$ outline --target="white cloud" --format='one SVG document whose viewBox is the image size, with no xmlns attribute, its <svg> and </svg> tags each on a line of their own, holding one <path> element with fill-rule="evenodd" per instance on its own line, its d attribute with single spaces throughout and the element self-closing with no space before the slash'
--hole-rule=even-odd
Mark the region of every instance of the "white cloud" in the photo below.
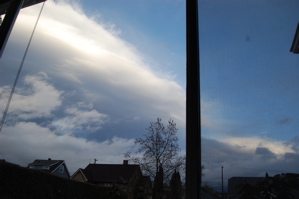
<svg viewBox="0 0 299 199">
<path fill-rule="evenodd" d="M 185 120 L 185 90 L 181 86 L 166 75 L 173 72 L 163 72 L 163 74 L 153 71 L 135 47 L 125 41 L 107 27 L 105 23 L 93 21 L 91 17 L 86 16 L 82 11 L 79 12 L 67 3 L 56 3 L 49 0 L 46 4 L 37 28 L 30 50 L 31 54 L 27 59 L 30 64 L 30 70 L 44 70 L 51 78 L 55 78 L 57 85 L 67 85 L 69 90 L 75 90 L 81 94 L 82 100 L 87 100 L 95 105 L 109 107 L 113 107 L 117 113 L 111 116 L 116 120 L 123 117 L 123 113 L 127 116 L 131 114 L 131 118 L 138 116 L 144 119 L 153 119 L 160 117 L 167 119 L 171 118 L 175 120 L 181 128 L 184 128 Z M 24 32 L 30 28 L 25 24 L 36 19 L 36 11 L 39 7 L 31 7 L 23 10 L 20 15 L 16 24 L 13 36 L 18 38 Z M 36 60 L 31 63 L 31 59 Z"/>
<path fill-rule="evenodd" d="M 46 73 L 41 72 L 37 75 L 25 76 L 22 87 L 17 88 L 13 96 L 7 118 L 6 119 L 6 125 L 14 125 L 14 122 L 38 119 L 42 119 L 43 122 L 50 123 L 51 128 L 54 128 L 57 134 L 74 134 L 81 131 L 90 132 L 94 132 L 102 128 L 102 125 L 108 122 L 108 115 L 101 113 L 94 109 L 92 103 L 79 102 L 74 104 L 66 102 L 65 98 L 68 95 L 63 96 L 63 92 L 55 89 L 53 85 L 49 83 L 50 79 Z M 10 89 L 7 85 L 0 88 L 2 101 L 1 106 L 3 110 L 6 105 Z M 52 112 L 59 110 L 57 109 L 64 110 L 64 115 L 60 116 L 60 118 Z M 53 117 L 57 119 L 51 123 Z"/>
<path fill-rule="evenodd" d="M 79 108 L 78 108 L 76 107 L 71 107 L 66 109 L 65 112 L 67 116 L 64 117 L 53 122 L 52 122 L 51 126 L 55 127 L 58 134 L 70 134 L 74 133 L 79 130 L 84 130 L 88 132 L 94 132 L 102 128 L 102 125 L 108 121 L 108 116 L 104 114 L 100 113 L 92 108 L 92 104 L 85 105 L 81 103 L 79 103 Z M 87 106 L 88 110 L 81 110 L 80 107 L 86 108 Z"/>
<path fill-rule="evenodd" d="M 111 54 L 119 58 L 133 62 L 139 62 L 140 58 L 136 50 L 134 52 L 134 47 L 120 38 L 110 28 L 106 29 L 106 24 L 102 22 L 101 23 L 94 21 L 93 17 L 87 16 L 73 7 L 79 7 L 79 5 L 75 3 L 69 4 L 63 2 L 55 3 L 50 1 L 47 2 L 41 19 L 39 22 L 39 27 L 37 32 L 44 34 L 47 37 L 54 38 L 66 45 L 71 47 L 88 56 L 101 56 L 101 54 Z M 20 14 L 21 18 L 22 18 L 19 23 L 27 21 L 34 18 L 31 11 L 38 8 L 32 7 Z M 115 26 L 113 25 L 109 25 L 108 27 Z"/>
<path fill-rule="evenodd" d="M 205 175 L 203 181 L 214 186 L 218 186 L 217 184 L 221 183 L 221 167 L 224 166 L 224 172 L 225 184 L 230 177 L 244 176 L 261 177 L 267 172 L 272 175 L 283 173 L 297 173 L 297 166 L 299 162 L 299 151 L 295 148 L 298 144 L 298 140 L 294 139 L 289 142 L 285 142 L 268 138 L 250 137 L 232 137 L 219 141 L 211 139 L 202 138 L 202 162 L 205 168 L 204 173 Z"/>
<path fill-rule="evenodd" d="M 57 135 L 47 128 L 39 126 L 37 124 L 29 122 L 21 122 L 13 126 L 4 128 L 0 135 L 0 158 L 25 166 L 29 163 L 36 159 L 45 159 L 49 158 L 66 160 L 68 168 L 73 172 L 79 168 L 87 166 L 90 160 L 97 159 L 99 163 L 122 163 L 124 152 L 134 148 L 134 139 L 125 139 L 117 137 L 113 137 L 112 139 L 101 142 L 89 141 L 82 138 L 78 138 L 68 135 Z"/>
<path fill-rule="evenodd" d="M 237 150 L 242 151 L 246 151 L 251 153 L 255 153 L 258 147 L 262 148 L 266 148 L 276 155 L 279 156 L 283 155 L 287 153 L 292 153 L 296 152 L 291 148 L 293 147 L 285 142 L 280 141 L 271 139 L 264 139 L 257 137 L 230 137 L 232 138 L 227 138 L 223 140 L 223 142 L 233 147 Z"/>
<path fill-rule="evenodd" d="M 55 89 L 52 85 L 47 82 L 48 76 L 44 73 L 39 73 L 39 75 L 33 76 L 26 76 L 23 80 L 25 87 L 19 88 L 17 87 L 12 99 L 10 106 L 9 113 L 10 117 L 13 117 L 19 119 L 29 119 L 47 117 L 51 116 L 52 111 L 54 110 L 62 104 L 61 96 L 63 92 Z M 1 104 L 2 107 L 5 107 L 7 100 L 3 100 L 8 99 L 11 88 L 7 86 L 1 88 L 1 90 L 7 91 L 0 97 L 3 99 Z"/>
</svg>

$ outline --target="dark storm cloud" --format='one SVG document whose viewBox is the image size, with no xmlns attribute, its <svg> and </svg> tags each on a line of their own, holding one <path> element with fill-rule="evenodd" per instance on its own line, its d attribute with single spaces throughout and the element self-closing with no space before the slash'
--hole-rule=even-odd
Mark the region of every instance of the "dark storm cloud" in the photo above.
<svg viewBox="0 0 299 199">
<path fill-rule="evenodd" d="M 297 142 L 285 142 L 275 141 L 271 139 L 253 138 L 233 138 L 220 141 L 222 142 L 212 139 L 202 138 L 202 163 L 205 168 L 203 172 L 204 172 L 203 182 L 215 186 L 221 185 L 221 167 L 224 166 L 224 172 L 225 184 L 230 177 L 244 176 L 259 177 L 264 176 L 267 171 L 271 175 L 282 173 L 294 173 L 298 172 L 297 166 L 299 162 L 299 152 L 293 149 Z"/>
<path fill-rule="evenodd" d="M 275 159 L 275 157 L 276 157 L 274 153 L 269 150 L 268 148 L 262 147 L 257 147 L 255 152 L 256 154 L 261 156 L 262 158 L 269 159 Z"/>
</svg>

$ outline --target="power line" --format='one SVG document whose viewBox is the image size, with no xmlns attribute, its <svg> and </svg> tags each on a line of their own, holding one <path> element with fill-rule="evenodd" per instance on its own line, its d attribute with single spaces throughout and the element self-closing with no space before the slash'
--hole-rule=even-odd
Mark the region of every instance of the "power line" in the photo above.
<svg viewBox="0 0 299 199">
<path fill-rule="evenodd" d="M 89 161 L 90 163 L 92 158 L 87 159 L 81 160 L 80 160 L 72 162 L 67 163 L 69 164 L 76 163 L 88 161 Z"/>
<path fill-rule="evenodd" d="M 18 70 L 17 75 L 14 82 L 10 95 L 8 101 L 6 105 L 6 107 L 1 120 L 0 127 L 0 133 L 4 124 L 5 120 L 10 104 L 11 101 L 15 90 L 15 88 L 17 84 L 21 71 L 23 67 L 24 62 L 27 55 L 28 50 L 30 46 L 33 36 L 39 20 L 43 9 L 45 4 L 45 1 L 44 1 L 39 14 L 36 22 L 32 33 L 26 48 L 22 61 Z"/>
</svg>

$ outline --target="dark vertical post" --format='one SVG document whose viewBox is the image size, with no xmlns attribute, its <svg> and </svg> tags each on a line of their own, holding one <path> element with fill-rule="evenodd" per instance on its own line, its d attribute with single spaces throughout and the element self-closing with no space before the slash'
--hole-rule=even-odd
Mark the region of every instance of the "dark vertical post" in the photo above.
<svg viewBox="0 0 299 199">
<path fill-rule="evenodd" d="M 222 171 L 222 198 L 224 198 L 224 190 L 223 177 L 223 166 L 221 167 Z"/>
<path fill-rule="evenodd" d="M 186 199 L 196 199 L 200 198 L 201 178 L 201 140 L 200 117 L 200 78 L 199 55 L 199 40 L 198 17 L 198 0 L 186 0 L 186 20 L 187 28 L 186 26 L 187 46 L 187 79 L 186 86 L 187 84 L 186 93 Z"/>
<path fill-rule="evenodd" d="M 8 39 L 10 35 L 12 29 L 14 25 L 16 19 L 21 8 L 23 4 L 24 0 L 13 0 L 10 4 L 4 19 L 0 27 L 0 57 L 1 57 Z"/>
</svg>

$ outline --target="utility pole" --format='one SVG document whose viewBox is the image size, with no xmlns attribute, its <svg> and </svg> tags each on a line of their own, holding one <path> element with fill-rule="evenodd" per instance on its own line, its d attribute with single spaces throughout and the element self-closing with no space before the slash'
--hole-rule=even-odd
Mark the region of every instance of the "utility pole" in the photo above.
<svg viewBox="0 0 299 199">
<path fill-rule="evenodd" d="M 223 177 L 223 166 L 221 167 L 222 171 L 222 198 L 224 198 L 224 190 Z"/>
</svg>

